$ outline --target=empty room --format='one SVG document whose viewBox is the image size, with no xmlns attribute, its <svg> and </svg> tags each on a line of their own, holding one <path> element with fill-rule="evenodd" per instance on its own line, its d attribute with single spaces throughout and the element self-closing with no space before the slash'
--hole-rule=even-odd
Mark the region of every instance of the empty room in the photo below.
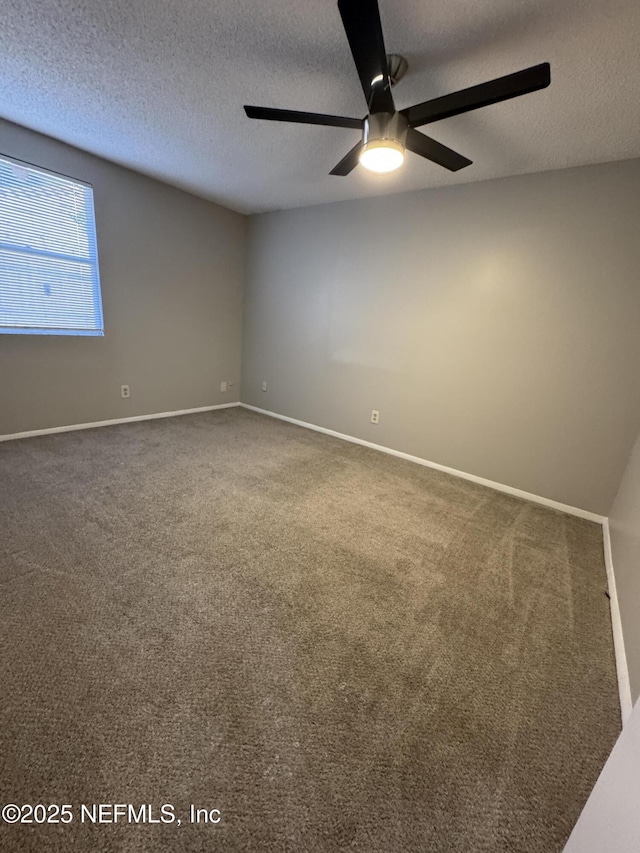
<svg viewBox="0 0 640 853">
<path fill-rule="evenodd" d="M 39 853 L 195 853 L 199 851 L 270 853 L 637 853 L 640 846 L 640 562 L 640 5 L 623 0 L 558 3 L 389 0 L 126 0 L 0 0 L 0 851 Z"/>
</svg>

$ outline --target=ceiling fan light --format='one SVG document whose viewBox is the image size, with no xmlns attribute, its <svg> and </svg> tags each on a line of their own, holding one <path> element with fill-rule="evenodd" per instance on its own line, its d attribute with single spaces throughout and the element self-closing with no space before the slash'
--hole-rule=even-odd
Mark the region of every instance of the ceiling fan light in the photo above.
<svg viewBox="0 0 640 853">
<path fill-rule="evenodd" d="M 359 160 L 361 165 L 371 171 L 378 173 L 383 173 L 392 171 L 400 167 L 404 160 L 404 147 L 401 143 L 391 139 L 375 139 L 367 142 L 363 147 Z"/>
</svg>

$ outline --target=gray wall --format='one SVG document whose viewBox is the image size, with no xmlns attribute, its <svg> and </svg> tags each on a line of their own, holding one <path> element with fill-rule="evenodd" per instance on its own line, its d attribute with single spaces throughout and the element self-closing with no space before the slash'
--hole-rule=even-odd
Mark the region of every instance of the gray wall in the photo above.
<svg viewBox="0 0 640 853">
<path fill-rule="evenodd" d="M 245 300 L 242 400 L 251 404 L 378 443 L 596 513 L 607 515 L 640 423 L 640 160 L 524 176 L 443 189 L 252 216 Z M 369 424 L 370 409 L 381 411 L 378 426 Z M 259 389 L 262 379 L 269 383 L 266 394 Z"/>
<path fill-rule="evenodd" d="M 634 709 L 602 771 L 600 776 L 564 849 L 564 853 L 637 853 L 640 848 L 640 811 L 638 807 L 640 800 L 640 703 Z"/>
<path fill-rule="evenodd" d="M 21 336 L 0 335 L 0 434 L 210 405 L 237 400 L 240 375 L 242 302 L 247 218 L 12 124 L 0 121 L 0 152 L 93 184 L 105 328 L 105 337 Z M 220 394 L 221 380 L 236 380 L 233 393 Z M 131 385 L 131 399 L 120 399 L 120 384 Z"/>
<path fill-rule="evenodd" d="M 612 555 L 621 618 L 633 703 L 640 697 L 640 434 L 637 439 L 612 508 L 609 521 L 610 527 Z"/>
</svg>

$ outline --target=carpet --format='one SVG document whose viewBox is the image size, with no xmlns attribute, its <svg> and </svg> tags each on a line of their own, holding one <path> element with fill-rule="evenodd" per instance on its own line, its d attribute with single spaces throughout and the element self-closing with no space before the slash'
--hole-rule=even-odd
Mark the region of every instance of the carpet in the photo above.
<svg viewBox="0 0 640 853">
<path fill-rule="evenodd" d="M 2 851 L 292 851 L 362 851 L 367 853 L 561 851 L 620 729 L 619 710 L 600 527 L 390 456 L 237 408 L 215 412 L 27 439 L 0 444 L 0 748 L 0 804 L 44 806 L 31 813 L 31 824 L 0 822 Z"/>
</svg>

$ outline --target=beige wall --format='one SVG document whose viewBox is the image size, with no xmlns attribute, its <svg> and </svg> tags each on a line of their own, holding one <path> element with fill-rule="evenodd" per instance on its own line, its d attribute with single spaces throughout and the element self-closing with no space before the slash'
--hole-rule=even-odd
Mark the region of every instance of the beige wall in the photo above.
<svg viewBox="0 0 640 853">
<path fill-rule="evenodd" d="M 609 520 L 613 563 L 631 688 L 632 700 L 634 704 L 640 696 L 640 434 L 637 439 L 612 508 Z"/>
<path fill-rule="evenodd" d="M 0 152 L 93 184 L 105 328 L 105 337 L 24 336 L 0 335 L 0 434 L 210 405 L 236 400 L 240 376 L 241 336 L 241 304 L 247 218 L 27 130 L 0 120 Z M 220 394 L 221 380 L 236 380 L 233 393 Z M 120 399 L 120 384 L 131 385 L 131 399 Z"/>
<path fill-rule="evenodd" d="M 640 160 L 504 179 L 450 188 L 252 216 L 245 297 L 242 399 L 248 403 L 349 434 L 593 512 L 607 515 L 640 423 Z M 380 424 L 369 424 L 370 409 L 380 409 Z M 266 394 L 259 389 L 262 379 L 269 383 Z"/>
</svg>

